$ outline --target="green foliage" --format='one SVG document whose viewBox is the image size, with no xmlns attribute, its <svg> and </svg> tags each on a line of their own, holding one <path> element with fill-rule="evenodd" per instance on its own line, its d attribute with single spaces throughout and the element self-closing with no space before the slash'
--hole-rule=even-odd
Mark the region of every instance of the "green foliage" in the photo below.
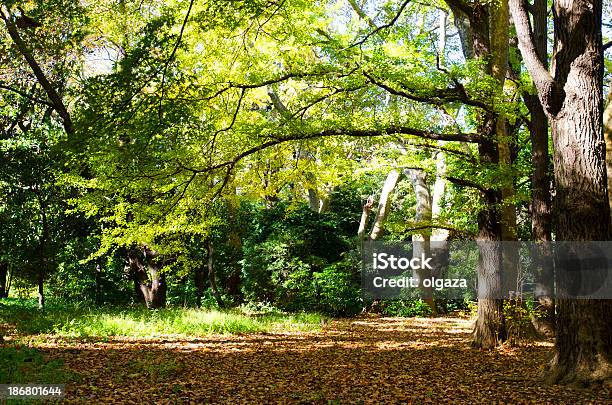
<svg viewBox="0 0 612 405">
<path fill-rule="evenodd" d="M 532 323 L 532 318 L 542 316 L 542 314 L 537 312 L 534 308 L 533 301 L 528 300 L 526 301 L 520 298 L 515 298 L 504 300 L 503 307 L 503 313 L 507 332 L 509 337 L 508 342 L 510 345 L 517 346 L 526 341 L 533 339 L 537 334 Z"/>
<path fill-rule="evenodd" d="M 355 237 L 351 234 L 342 234 L 347 227 L 337 222 L 346 220 L 331 206 L 331 213 L 317 214 L 303 204 L 292 208 L 278 204 L 271 209 L 251 208 L 252 217 L 250 228 L 244 235 L 244 257 L 242 261 L 242 288 L 245 299 L 252 302 L 265 302 L 293 311 L 314 310 L 333 315 L 354 315 L 362 309 L 359 284 L 359 258 L 349 251 L 349 240 Z M 338 210 L 344 210 L 340 204 Z"/>
<path fill-rule="evenodd" d="M 383 313 L 389 316 L 409 317 L 420 316 L 427 316 L 431 315 L 431 310 L 428 304 L 422 300 L 418 299 L 419 300 L 395 300 L 388 303 L 384 306 Z"/>
</svg>

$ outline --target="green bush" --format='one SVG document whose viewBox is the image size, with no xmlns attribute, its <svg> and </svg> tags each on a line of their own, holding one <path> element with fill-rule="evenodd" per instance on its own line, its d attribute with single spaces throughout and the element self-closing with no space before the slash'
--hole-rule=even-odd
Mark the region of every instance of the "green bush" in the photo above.
<svg viewBox="0 0 612 405">
<path fill-rule="evenodd" d="M 357 273 L 348 267 L 346 262 L 338 262 L 325 268 L 323 272 L 315 274 L 316 285 L 318 286 L 320 311 L 335 316 L 351 316 L 357 314 L 363 310 L 363 300 L 361 294 L 361 290 Z"/>
<path fill-rule="evenodd" d="M 399 300 L 391 301 L 385 305 L 383 312 L 385 315 L 392 316 L 406 317 L 423 316 L 427 316 L 431 315 L 431 310 L 428 304 L 419 298 L 418 300 Z"/>
</svg>

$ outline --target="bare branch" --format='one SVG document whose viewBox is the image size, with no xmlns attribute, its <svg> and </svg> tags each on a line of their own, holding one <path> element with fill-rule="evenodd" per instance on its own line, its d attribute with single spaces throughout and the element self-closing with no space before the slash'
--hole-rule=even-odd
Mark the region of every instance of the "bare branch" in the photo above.
<svg viewBox="0 0 612 405">
<path fill-rule="evenodd" d="M 16 46 L 19 53 L 23 56 L 52 103 L 53 107 L 61 117 L 66 132 L 70 134 L 74 133 L 73 125 L 67 109 L 61 97 L 45 75 L 40 66 L 37 62 L 32 53 L 21 37 L 14 22 L 12 16 L 7 8 L 4 5 L 0 11 L 0 18 L 5 22 L 9 35 Z"/>
<path fill-rule="evenodd" d="M 350 45 L 344 49 L 349 49 L 363 44 L 371 37 L 381 31 L 388 28 L 392 27 L 397 21 L 401 15 L 408 4 L 412 0 L 405 0 L 400 6 L 395 16 L 387 23 L 374 29 L 366 35 L 360 40 Z"/>
</svg>

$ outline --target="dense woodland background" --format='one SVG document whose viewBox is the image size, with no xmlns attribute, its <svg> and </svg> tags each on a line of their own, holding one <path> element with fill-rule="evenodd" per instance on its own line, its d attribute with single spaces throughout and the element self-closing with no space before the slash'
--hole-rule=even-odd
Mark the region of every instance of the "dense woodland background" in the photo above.
<svg viewBox="0 0 612 405">
<path fill-rule="evenodd" d="M 373 302 L 363 299 L 360 285 L 361 245 L 368 240 L 407 240 L 442 243 L 458 240 L 542 242 L 536 254 L 543 260 L 555 260 L 549 241 L 611 240 L 612 139 L 611 64 L 612 3 L 607 0 L 534 1 L 508 0 L 383 1 L 375 0 L 306 1 L 299 0 L 99 0 L 2 1 L 0 5 L 0 288 L 1 307 L 19 306 L 22 316 L 37 310 L 17 303 L 37 296 L 39 306 L 126 307 L 130 306 L 274 309 L 287 313 L 314 312 L 337 318 L 368 312 L 407 316 L 477 311 L 472 345 L 489 350 L 514 340 L 516 322 L 546 336 L 556 335 L 554 356 L 545 374 L 549 382 L 609 383 L 612 369 L 612 303 L 608 300 L 555 299 L 552 285 L 540 283 L 537 296 L 527 300 L 480 299 L 477 304 L 461 300 L 435 301 L 426 294 L 403 301 Z M 516 254 L 485 248 L 469 267 L 485 280 L 512 277 L 520 268 Z"/>
</svg>

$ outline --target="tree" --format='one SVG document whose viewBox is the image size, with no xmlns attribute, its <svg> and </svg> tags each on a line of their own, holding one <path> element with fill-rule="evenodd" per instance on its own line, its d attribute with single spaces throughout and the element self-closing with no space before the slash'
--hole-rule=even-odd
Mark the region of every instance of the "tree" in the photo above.
<svg viewBox="0 0 612 405">
<path fill-rule="evenodd" d="M 523 58 L 536 89 L 539 99 L 551 123 L 554 151 L 553 155 L 555 186 L 554 209 L 553 213 L 557 240 L 570 241 L 610 240 L 610 209 L 608 202 L 602 119 L 602 87 L 603 57 L 601 28 L 602 2 L 598 0 L 557 1 L 553 6 L 555 42 L 553 72 L 549 73 L 538 54 L 524 0 L 509 0 Z M 591 382 L 611 378 L 612 330 L 608 327 L 612 314 L 612 302 L 608 300 L 577 300 L 570 297 L 558 297 L 555 354 L 546 377 L 553 382 Z"/>
</svg>

